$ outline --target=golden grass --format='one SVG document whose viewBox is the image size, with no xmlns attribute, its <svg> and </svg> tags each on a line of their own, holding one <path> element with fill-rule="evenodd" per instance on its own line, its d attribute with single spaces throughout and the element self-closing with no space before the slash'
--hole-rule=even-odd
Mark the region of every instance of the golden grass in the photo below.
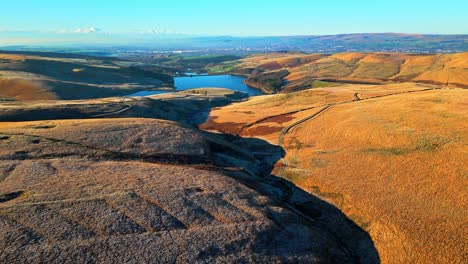
<svg viewBox="0 0 468 264">
<path fill-rule="evenodd" d="M 458 54 L 441 55 L 433 64 L 429 69 L 421 74 L 415 78 L 416 81 L 431 82 L 448 84 L 457 85 L 466 87 L 468 83 L 468 53 L 462 53 Z"/>
<path fill-rule="evenodd" d="M 347 101 L 352 94 L 357 92 L 362 101 L 338 103 L 316 117 L 290 129 L 283 137 L 283 147 L 287 154 L 284 160 L 276 164 L 275 173 L 293 181 L 302 188 L 336 205 L 352 219 L 369 232 L 378 250 L 383 263 L 466 263 L 465 241 L 468 235 L 467 204 L 468 124 L 468 93 L 462 89 L 421 90 L 437 87 L 406 83 L 401 84 L 369 86 L 361 85 L 347 85 L 322 89 L 313 89 L 291 94 L 266 96 L 214 110 L 211 115 L 218 117 L 207 123 L 207 128 L 223 130 L 230 126 L 241 127 L 252 122 L 300 108 L 325 103 Z M 289 118 L 266 120 L 241 131 L 241 135 L 263 138 L 277 145 L 278 136 L 285 127 L 315 113 L 318 109 L 314 108 L 306 111 L 284 115 Z M 261 125 L 276 129 L 262 130 Z"/>
<path fill-rule="evenodd" d="M 382 85 L 354 85 L 352 84 L 322 88 L 318 88 L 285 94 L 279 94 L 273 95 L 252 97 L 247 101 L 240 104 L 233 104 L 220 108 L 216 108 L 210 115 L 210 120 L 201 127 L 205 129 L 222 130 L 241 135 L 250 136 L 251 134 L 247 133 L 248 129 L 241 131 L 241 127 L 250 126 L 257 123 L 261 124 L 271 121 L 271 117 L 277 116 L 292 115 L 296 117 L 302 116 L 304 112 L 294 113 L 300 110 L 305 110 L 309 109 L 312 113 L 325 105 L 330 104 L 347 101 L 352 102 L 356 93 L 362 99 L 378 96 L 432 88 L 433 86 L 405 83 L 400 84 Z M 271 142 L 276 144 L 276 141 Z"/>
<path fill-rule="evenodd" d="M 347 63 L 360 60 L 366 56 L 366 53 L 340 53 L 330 56 L 333 58 L 335 58 L 343 61 Z"/>
</svg>

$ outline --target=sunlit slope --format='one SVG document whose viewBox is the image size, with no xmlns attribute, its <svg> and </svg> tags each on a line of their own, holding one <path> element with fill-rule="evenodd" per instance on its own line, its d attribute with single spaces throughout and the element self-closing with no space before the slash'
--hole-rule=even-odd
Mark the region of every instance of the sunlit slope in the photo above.
<svg viewBox="0 0 468 264">
<path fill-rule="evenodd" d="M 280 91 L 287 92 L 312 88 L 313 80 L 323 80 L 332 82 L 381 84 L 391 82 L 413 82 L 435 84 L 449 86 L 468 87 L 468 53 L 444 54 L 415 54 L 393 53 L 340 53 L 331 55 L 319 54 L 285 53 L 272 53 L 268 54 L 254 55 L 241 60 L 232 71 L 249 76 L 248 83 L 270 92 L 276 92 Z M 268 87 L 268 75 L 280 71 L 287 71 L 283 84 L 274 90 Z"/>
<path fill-rule="evenodd" d="M 277 163 L 275 173 L 294 182 L 300 187 L 336 205 L 352 219 L 370 233 L 383 263 L 462 263 L 467 262 L 465 240 L 468 235 L 467 206 L 468 123 L 468 94 L 466 90 L 457 88 L 447 89 L 436 86 L 413 84 L 393 84 L 389 85 L 348 85 L 314 89 L 293 93 L 259 97 L 214 110 L 204 128 L 224 131 L 252 137 L 258 137 L 282 146 L 286 152 L 286 157 Z"/>
</svg>

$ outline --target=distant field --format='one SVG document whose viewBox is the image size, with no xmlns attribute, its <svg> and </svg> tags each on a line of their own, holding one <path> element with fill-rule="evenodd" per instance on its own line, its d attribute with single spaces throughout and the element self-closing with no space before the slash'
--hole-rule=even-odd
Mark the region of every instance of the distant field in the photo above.
<svg viewBox="0 0 468 264">
<path fill-rule="evenodd" d="M 286 152 L 286 157 L 277 163 L 274 173 L 291 181 L 306 190 L 337 206 L 371 235 L 383 263 L 466 263 L 465 240 L 468 235 L 467 206 L 467 176 L 468 114 L 468 92 L 463 89 L 421 84 L 404 83 L 384 85 L 345 85 L 311 89 L 293 93 L 262 96 L 214 110 L 202 128 L 264 139 L 281 146 Z"/>
</svg>

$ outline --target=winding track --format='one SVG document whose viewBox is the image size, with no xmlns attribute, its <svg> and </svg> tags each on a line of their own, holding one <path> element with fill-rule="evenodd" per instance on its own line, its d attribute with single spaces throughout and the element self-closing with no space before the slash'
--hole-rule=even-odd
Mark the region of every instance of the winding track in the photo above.
<svg viewBox="0 0 468 264">
<path fill-rule="evenodd" d="M 94 115 L 90 117 L 104 117 L 119 114 L 126 111 L 130 110 L 130 109 L 134 106 L 126 101 L 127 98 L 122 98 L 121 103 L 124 107 L 125 106 L 124 108 L 114 111 L 106 113 Z M 127 99 L 130 99 L 132 103 L 133 102 L 138 101 L 135 99 L 130 97 L 130 98 Z"/>
<path fill-rule="evenodd" d="M 283 129 L 280 133 L 278 137 L 278 145 L 281 146 L 282 146 L 283 140 L 285 135 L 295 127 L 301 124 L 318 116 L 329 109 L 334 105 L 330 104 L 328 105 L 327 105 L 317 112 L 311 115 L 299 120 L 288 126 L 284 128 Z"/>
<path fill-rule="evenodd" d="M 299 120 L 288 126 L 283 129 L 280 133 L 278 137 L 278 144 L 281 148 L 282 147 L 284 136 L 295 127 L 301 124 L 318 116 L 332 107 L 332 105 L 327 105 L 317 112 L 311 115 Z M 281 160 L 283 167 L 282 165 L 278 174 L 281 175 L 285 172 L 284 171 L 289 165 L 288 161 L 283 157 Z"/>
</svg>

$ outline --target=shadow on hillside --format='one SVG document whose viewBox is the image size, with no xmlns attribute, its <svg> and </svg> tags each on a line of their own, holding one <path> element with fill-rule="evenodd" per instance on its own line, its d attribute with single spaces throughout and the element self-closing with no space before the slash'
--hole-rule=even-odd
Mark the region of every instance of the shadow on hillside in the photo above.
<svg viewBox="0 0 468 264">
<path fill-rule="evenodd" d="M 340 247 L 357 263 L 380 263 L 379 255 L 369 234 L 350 219 L 335 206 L 301 189 L 283 178 L 270 174 L 275 163 L 285 155 L 284 149 L 257 138 L 242 138 L 232 135 L 222 134 L 223 139 L 242 149 L 241 154 L 234 154 L 229 145 L 224 148 L 220 146 L 214 148 L 215 163 L 220 167 L 238 166 L 243 170 L 226 169 L 225 173 L 243 184 L 280 203 L 285 203 L 289 209 L 303 216 L 303 220 L 320 229 L 328 231 L 336 238 Z M 304 251 L 304 247 L 295 247 L 301 240 L 294 237 L 301 231 L 287 230 L 288 223 L 295 220 L 290 218 L 292 214 L 285 212 L 270 212 L 270 218 L 277 224 L 278 228 L 264 232 L 257 236 L 256 249 L 259 254 L 266 254 L 280 258 L 289 263 L 291 257 L 306 255 L 311 252 Z M 333 255 L 328 255 L 330 249 L 317 249 L 310 245 L 311 250 L 325 252 L 324 255 L 332 258 L 327 260 L 327 263 L 339 263 L 344 260 L 333 259 Z M 216 153 L 221 152 L 237 159 L 236 160 L 216 159 Z M 245 164 L 250 164 L 254 162 L 259 169 L 257 171 Z M 256 160 L 247 162 L 249 152 Z M 279 241 L 278 237 L 283 237 L 286 239 Z M 277 242 L 280 246 L 276 246 Z"/>
<path fill-rule="evenodd" d="M 208 98 L 187 97 L 173 98 L 152 98 L 148 97 L 112 99 L 114 101 L 104 101 L 98 104 L 85 101 L 80 103 L 68 104 L 65 100 L 58 104 L 52 103 L 51 104 L 43 103 L 39 106 L 29 107 L 6 107 L 0 110 L 0 122 L 5 121 L 31 121 L 73 119 L 115 118 L 149 118 L 162 119 L 185 123 L 194 126 L 204 123 L 207 119 L 212 108 L 226 105 L 246 98 L 246 94 L 236 93 L 237 94 Z M 15 105 L 17 103 L 13 102 L 9 104 Z"/>
</svg>

